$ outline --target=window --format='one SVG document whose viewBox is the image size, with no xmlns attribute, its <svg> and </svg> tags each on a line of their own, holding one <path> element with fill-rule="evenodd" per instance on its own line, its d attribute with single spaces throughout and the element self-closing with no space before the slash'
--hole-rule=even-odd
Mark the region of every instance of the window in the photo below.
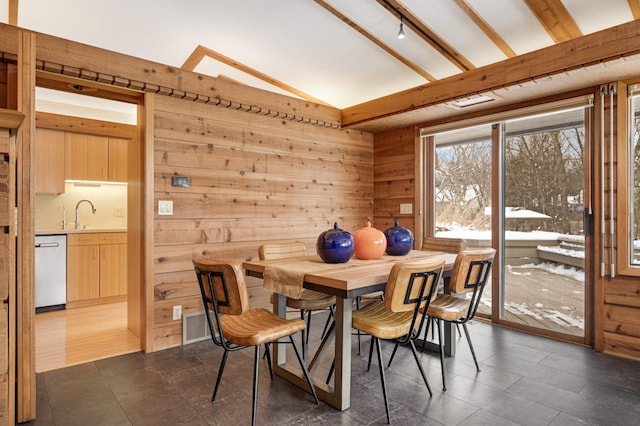
<svg viewBox="0 0 640 426">
<path fill-rule="evenodd" d="M 629 220 L 630 232 L 627 234 L 630 236 L 629 247 L 630 247 L 628 260 L 631 265 L 640 266 L 640 166 L 640 93 L 630 97 L 630 117 L 629 121 L 630 125 L 629 134 L 629 177 Z"/>
</svg>

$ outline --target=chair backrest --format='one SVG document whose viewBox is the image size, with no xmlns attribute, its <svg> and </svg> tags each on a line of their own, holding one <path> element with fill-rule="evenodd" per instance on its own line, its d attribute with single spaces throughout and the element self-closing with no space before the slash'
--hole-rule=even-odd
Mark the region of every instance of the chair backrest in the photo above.
<svg viewBox="0 0 640 426">
<path fill-rule="evenodd" d="M 266 260 L 281 259 L 285 258 L 306 256 L 307 252 L 305 244 L 301 242 L 290 242 L 288 243 L 284 243 L 264 244 L 259 247 L 259 256 L 260 260 Z"/>
<path fill-rule="evenodd" d="M 423 241 L 422 250 L 428 250 L 441 251 L 449 253 L 458 253 L 467 249 L 466 240 L 458 238 L 452 238 L 436 237 L 426 236 Z"/>
<path fill-rule="evenodd" d="M 467 312 L 466 319 L 469 320 L 475 315 L 483 291 L 489 276 L 496 249 L 490 248 L 480 250 L 466 251 L 460 252 L 457 256 L 452 271 L 450 281 L 450 288 L 452 292 L 460 294 L 472 293 L 470 301 L 470 306 Z"/>
<path fill-rule="evenodd" d="M 414 262 L 401 262 L 394 264 L 389 276 L 385 293 L 384 303 L 386 308 L 394 312 L 405 312 L 414 311 L 411 328 L 415 330 L 416 322 L 419 326 L 418 333 L 419 335 L 429 303 L 435 298 L 438 284 L 445 266 L 445 259 L 438 257 Z M 423 308 L 423 313 L 419 319 L 420 308 Z"/>
<path fill-rule="evenodd" d="M 230 260 L 215 260 L 203 258 L 193 259 L 194 265 L 203 300 L 204 306 L 218 314 L 239 315 L 245 312 L 249 309 L 249 299 L 243 272 L 240 261 Z"/>
</svg>

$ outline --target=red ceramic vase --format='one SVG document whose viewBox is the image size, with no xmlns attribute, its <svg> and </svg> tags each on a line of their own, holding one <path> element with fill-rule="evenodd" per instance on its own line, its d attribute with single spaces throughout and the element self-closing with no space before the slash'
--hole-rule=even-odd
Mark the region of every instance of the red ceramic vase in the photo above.
<svg viewBox="0 0 640 426">
<path fill-rule="evenodd" d="M 354 253 L 357 258 L 367 260 L 379 259 L 385 252 L 387 245 L 387 239 L 383 232 L 377 229 L 372 227 L 370 221 L 368 221 L 366 226 L 354 232 L 353 236 L 355 244 L 355 248 Z"/>
</svg>

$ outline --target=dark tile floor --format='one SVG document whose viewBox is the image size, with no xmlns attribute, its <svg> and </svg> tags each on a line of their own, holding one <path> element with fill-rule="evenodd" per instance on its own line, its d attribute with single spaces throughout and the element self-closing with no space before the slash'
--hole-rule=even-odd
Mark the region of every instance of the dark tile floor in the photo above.
<svg viewBox="0 0 640 426">
<path fill-rule="evenodd" d="M 449 390 L 443 393 L 441 387 L 439 357 L 426 352 L 420 357 L 435 394 L 429 398 L 409 349 L 400 350 L 387 374 L 392 424 L 401 425 L 640 425 L 640 363 L 596 353 L 588 348 L 538 337 L 477 322 L 469 326 L 482 370 L 477 374 L 465 340 L 459 340 L 458 356 L 445 360 Z M 211 405 L 210 398 L 222 351 L 209 340 L 149 354 L 135 353 L 44 373 L 37 375 L 37 418 L 32 425 L 221 425 L 250 424 L 251 415 L 252 350 L 230 354 L 216 402 Z M 299 390 L 278 377 L 271 381 L 265 363 L 261 363 L 258 411 L 258 424 L 271 425 L 341 424 L 346 425 L 385 424 L 386 420 L 377 366 L 366 372 L 369 338 L 363 338 L 363 355 L 353 357 L 351 409 L 341 412 L 323 403 L 315 405 L 310 395 Z M 383 350 L 388 360 L 392 345 L 383 343 Z M 357 339 L 353 337 L 354 354 L 357 350 Z"/>
</svg>

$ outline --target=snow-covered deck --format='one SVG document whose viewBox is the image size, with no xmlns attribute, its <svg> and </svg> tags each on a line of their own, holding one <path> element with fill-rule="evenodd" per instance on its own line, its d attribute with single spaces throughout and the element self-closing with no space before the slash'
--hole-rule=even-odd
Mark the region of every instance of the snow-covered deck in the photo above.
<svg viewBox="0 0 640 426">
<path fill-rule="evenodd" d="M 583 237 L 544 232 L 507 232 L 505 244 L 505 299 L 504 320 L 574 335 L 582 335 L 584 327 L 584 243 Z M 446 237 L 465 238 L 469 249 L 490 246 L 490 232 L 459 231 L 438 232 L 437 236 Z M 480 312 L 489 314 L 491 307 L 491 291 L 487 289 L 484 294 Z"/>
</svg>

